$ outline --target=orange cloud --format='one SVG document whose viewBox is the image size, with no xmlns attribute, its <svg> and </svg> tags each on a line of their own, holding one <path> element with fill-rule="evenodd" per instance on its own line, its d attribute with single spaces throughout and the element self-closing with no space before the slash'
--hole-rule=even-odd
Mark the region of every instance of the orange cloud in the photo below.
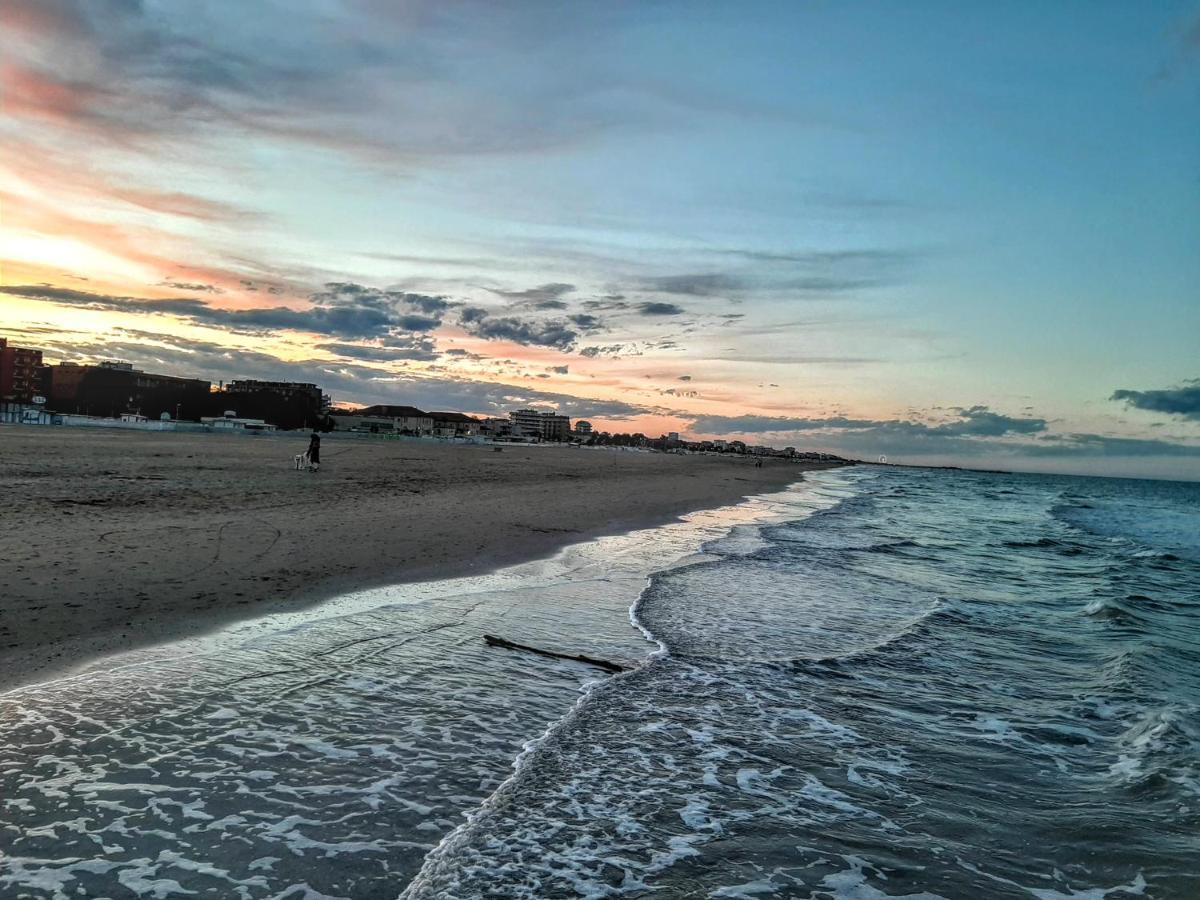
<svg viewBox="0 0 1200 900">
<path fill-rule="evenodd" d="M 49 120 L 57 125 L 78 128 L 85 119 L 91 118 L 91 107 L 107 96 L 107 92 L 88 84 L 60 80 L 37 70 L 6 61 L 0 68 L 0 83 L 3 87 L 6 115 Z"/>
</svg>

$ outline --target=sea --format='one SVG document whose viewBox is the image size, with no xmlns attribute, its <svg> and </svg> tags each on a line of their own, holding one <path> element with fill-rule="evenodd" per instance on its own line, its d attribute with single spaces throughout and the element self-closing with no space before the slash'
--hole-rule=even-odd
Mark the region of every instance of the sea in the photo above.
<svg viewBox="0 0 1200 900">
<path fill-rule="evenodd" d="M 212 635 L 97 661 L 81 673 L 0 694 L 0 897 L 471 898 L 1040 898 L 1200 898 L 1200 484 L 860 466 L 812 473 L 790 488 L 664 526 L 577 544 L 549 559 L 478 576 L 357 592 L 308 610 L 236 624 Z M 616 676 L 592 665 L 488 646 L 485 633 L 557 652 L 607 659 L 626 667 Z"/>
</svg>

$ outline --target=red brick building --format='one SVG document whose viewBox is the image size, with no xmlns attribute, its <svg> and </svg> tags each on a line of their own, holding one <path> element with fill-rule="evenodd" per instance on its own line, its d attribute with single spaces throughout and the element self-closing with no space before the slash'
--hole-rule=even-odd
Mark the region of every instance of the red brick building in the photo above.
<svg viewBox="0 0 1200 900">
<path fill-rule="evenodd" d="M 7 339 L 0 337 L 0 401 L 28 403 L 39 393 L 39 382 L 42 363 L 42 351 L 8 346 Z"/>
</svg>

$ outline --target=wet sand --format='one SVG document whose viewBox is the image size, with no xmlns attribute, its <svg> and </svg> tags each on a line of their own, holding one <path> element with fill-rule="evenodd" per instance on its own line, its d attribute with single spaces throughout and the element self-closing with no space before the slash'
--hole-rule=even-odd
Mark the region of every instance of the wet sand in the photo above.
<svg viewBox="0 0 1200 900">
<path fill-rule="evenodd" d="M 305 435 L 220 436 L 79 429 L 0 427 L 0 560 L 4 571 L 0 605 L 0 690 L 40 681 L 110 653 L 212 630 L 226 622 L 314 602 L 357 588 L 470 574 L 549 555 L 564 545 L 601 534 L 660 524 L 695 509 L 724 505 L 793 482 L 808 465 L 768 460 L 760 470 L 744 459 L 511 445 L 498 454 L 490 447 L 326 436 L 320 473 L 293 472 L 290 457 L 306 447 Z"/>
</svg>

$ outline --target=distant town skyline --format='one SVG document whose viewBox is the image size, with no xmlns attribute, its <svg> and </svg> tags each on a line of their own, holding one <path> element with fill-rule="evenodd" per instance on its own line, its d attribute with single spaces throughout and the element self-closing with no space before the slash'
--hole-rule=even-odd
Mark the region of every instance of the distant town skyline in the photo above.
<svg viewBox="0 0 1200 900">
<path fill-rule="evenodd" d="M 1200 2 L 1153 4 L 698 4 L 278 3 L 9 0 L 1 8 L 5 121 L 0 127 L 0 334 L 58 360 L 122 359 L 149 370 L 216 381 L 242 378 L 319 383 L 338 403 L 397 404 L 491 415 L 526 406 L 552 407 L 603 430 L 727 438 L 908 463 L 1200 479 L 1200 198 L 1197 188 Z"/>
</svg>

